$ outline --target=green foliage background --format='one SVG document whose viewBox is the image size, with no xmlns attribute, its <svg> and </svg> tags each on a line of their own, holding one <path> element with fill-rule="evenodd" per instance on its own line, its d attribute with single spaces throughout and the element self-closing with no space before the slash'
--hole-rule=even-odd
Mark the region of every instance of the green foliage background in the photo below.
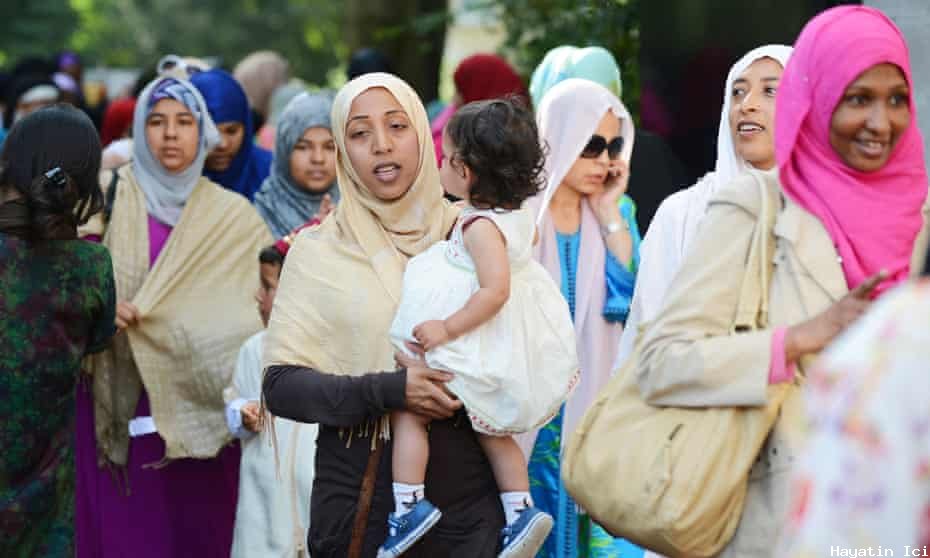
<svg viewBox="0 0 930 558">
<path fill-rule="evenodd" d="M 422 72 L 438 74 L 439 68 L 416 67 L 435 62 L 421 58 L 430 34 L 442 41 L 442 29 L 450 19 L 443 0 L 358 0 L 351 2 L 328 0 L 5 0 L 0 3 L 0 18 L 6 31 L 0 35 L 0 65 L 29 54 L 48 55 L 66 47 L 80 51 L 90 65 L 148 67 L 164 53 L 172 52 L 195 56 L 220 56 L 224 66 L 230 67 L 251 51 L 262 49 L 279 50 L 290 62 L 295 75 L 314 83 L 331 83 L 334 71 L 345 63 L 351 49 L 366 44 L 373 46 L 403 37 L 402 44 L 392 49 L 413 54 L 408 64 L 401 60 L 399 72 L 411 74 L 415 82 L 426 80 L 428 89 L 434 87 Z M 614 54 L 622 66 L 625 103 L 635 112 L 638 106 L 639 86 L 638 58 L 639 0 L 466 0 L 465 7 L 493 9 L 507 33 L 503 53 L 517 64 L 526 79 L 548 50 L 563 44 L 604 46 Z"/>
<path fill-rule="evenodd" d="M 0 17 L 8 31 L 0 35 L 0 62 L 10 62 L 29 54 L 48 55 L 66 47 L 79 51 L 90 65 L 145 67 L 153 65 L 161 55 L 171 52 L 194 56 L 220 56 L 224 66 L 230 67 L 250 52 L 261 49 L 275 49 L 287 57 L 295 74 L 315 82 L 325 81 L 327 72 L 347 56 L 342 36 L 343 10 L 340 2 L 317 0 L 7 0 L 0 3 Z"/>
<path fill-rule="evenodd" d="M 588 46 L 602 46 L 614 55 L 621 67 L 623 86 L 623 101 L 634 115 L 638 115 L 639 105 L 640 77 L 638 61 L 639 53 L 639 0 L 492 0 L 486 3 L 497 9 L 507 33 L 504 49 L 505 54 L 518 65 L 518 69 L 528 80 L 534 69 L 549 50 L 561 45 Z"/>
</svg>

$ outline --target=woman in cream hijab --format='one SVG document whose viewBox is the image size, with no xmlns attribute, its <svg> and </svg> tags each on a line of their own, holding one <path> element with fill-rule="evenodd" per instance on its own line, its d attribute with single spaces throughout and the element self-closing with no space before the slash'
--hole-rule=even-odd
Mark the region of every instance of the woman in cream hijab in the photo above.
<svg viewBox="0 0 930 558">
<path fill-rule="evenodd" d="M 441 387 L 450 375 L 429 369 L 417 360 L 403 359 L 398 369 L 388 333 L 401 292 L 402 278 L 407 261 L 447 235 L 457 211 L 443 199 L 426 112 L 419 98 L 405 82 L 387 73 L 366 74 L 345 85 L 334 100 L 332 130 L 338 148 L 337 179 L 343 196 L 338 208 L 319 226 L 300 233 L 285 263 L 266 338 L 264 395 L 268 409 L 277 416 L 320 425 L 308 540 L 311 556 L 351 556 L 353 525 L 364 527 L 359 556 L 374 557 L 387 534 L 387 517 L 392 508 L 389 411 L 404 408 L 434 418 L 430 432 L 431 456 L 427 477 L 428 499 L 448 510 L 436 528 L 405 556 L 451 556 L 467 547 L 469 556 L 495 557 L 503 516 L 494 477 L 466 418 L 456 414 L 460 407 Z M 367 468 L 375 479 L 368 512 L 357 515 L 357 508 L 367 508 L 362 487 Z"/>
<path fill-rule="evenodd" d="M 640 324 L 651 321 L 659 311 L 668 286 L 678 270 L 704 216 L 711 196 L 721 187 L 749 168 L 772 169 L 775 163 L 774 132 L 774 99 L 779 79 L 791 53 L 791 47 L 780 45 L 765 45 L 749 52 L 733 65 L 727 76 L 717 142 L 717 162 L 715 168 L 691 187 L 674 194 L 662 202 L 643 241 L 639 279 L 615 364 L 615 370 L 623 364 L 632 352 Z M 761 129 L 746 133 L 739 131 L 740 126 L 754 125 Z"/>
</svg>

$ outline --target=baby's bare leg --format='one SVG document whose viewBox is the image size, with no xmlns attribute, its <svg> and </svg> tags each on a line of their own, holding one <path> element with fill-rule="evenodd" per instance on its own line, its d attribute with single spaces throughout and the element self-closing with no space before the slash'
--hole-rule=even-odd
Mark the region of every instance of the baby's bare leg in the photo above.
<svg viewBox="0 0 930 558">
<path fill-rule="evenodd" d="M 510 436 L 492 436 L 479 434 L 478 439 L 491 465 L 500 492 L 529 492 L 529 484 L 527 466 L 524 454 L 514 439 Z"/>
<path fill-rule="evenodd" d="M 429 420 L 417 414 L 405 411 L 396 411 L 391 414 L 393 447 L 392 460 L 394 482 L 415 485 L 424 484 L 429 452 L 428 436 L 427 427 Z"/>
</svg>

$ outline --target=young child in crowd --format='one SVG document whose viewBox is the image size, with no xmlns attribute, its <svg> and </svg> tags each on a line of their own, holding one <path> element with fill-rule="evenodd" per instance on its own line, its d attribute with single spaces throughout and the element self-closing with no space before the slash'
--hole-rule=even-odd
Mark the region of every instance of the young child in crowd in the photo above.
<svg viewBox="0 0 930 558">
<path fill-rule="evenodd" d="M 307 557 L 306 536 L 309 525 L 310 495 L 312 487 L 318 425 L 298 423 L 276 417 L 274 428 L 281 445 L 280 476 L 275 459 L 275 449 L 264 434 L 260 408 L 262 377 L 262 350 L 265 334 L 264 330 L 247 339 L 240 350 L 232 385 L 225 390 L 227 424 L 232 434 L 241 440 L 242 448 L 238 501 L 231 558 L 245 558 L 255 556 L 282 557 Z M 267 327 L 284 261 L 292 241 L 303 228 L 317 224 L 333 206 L 327 202 L 317 217 L 259 253 L 260 287 L 254 295 L 263 324 Z"/>
<path fill-rule="evenodd" d="M 438 243 L 408 263 L 400 305 L 391 329 L 392 342 L 401 351 L 412 341 L 423 348 L 428 366 L 455 374 L 447 388 L 462 401 L 494 472 L 508 524 L 501 533 L 501 558 L 533 557 L 552 528 L 552 517 L 532 507 L 525 456 L 512 436 L 541 426 L 556 414 L 576 384 L 579 372 L 573 328 L 568 305 L 545 269 L 531 257 L 535 231 L 533 213 L 521 208 L 524 201 L 539 192 L 544 158 L 532 112 L 516 101 L 496 100 L 467 104 L 451 119 L 443 135 L 442 183 L 447 192 L 466 202 L 448 240 Z M 393 464 L 395 511 L 389 518 L 389 537 L 379 551 L 378 558 L 392 558 L 406 551 L 438 522 L 442 513 L 426 499 L 424 482 L 429 450 L 426 418 L 404 411 L 392 414 Z"/>
</svg>

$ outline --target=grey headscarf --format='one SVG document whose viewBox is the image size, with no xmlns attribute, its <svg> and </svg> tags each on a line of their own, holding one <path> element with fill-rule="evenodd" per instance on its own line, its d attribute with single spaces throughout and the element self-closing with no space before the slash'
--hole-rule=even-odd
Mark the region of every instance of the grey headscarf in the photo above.
<svg viewBox="0 0 930 558">
<path fill-rule="evenodd" d="M 334 182 L 327 190 L 319 193 L 311 193 L 296 183 L 290 173 L 290 156 L 295 146 L 308 128 L 320 127 L 331 130 L 331 114 L 333 98 L 330 93 L 302 93 L 292 100 L 282 114 L 277 124 L 274 157 L 269 177 L 264 181 L 254 200 L 255 207 L 268 225 L 276 238 L 282 237 L 306 222 L 317 213 L 325 195 L 329 194 L 333 202 L 337 202 L 339 197 L 338 185 Z"/>
<path fill-rule="evenodd" d="M 168 225 L 175 226 L 179 220 L 185 204 L 201 176 L 204 163 L 208 154 L 220 141 L 219 134 L 209 114 L 204 100 L 198 91 L 190 82 L 169 77 L 161 77 L 150 83 L 139 96 L 134 112 L 133 135 L 136 139 L 133 143 L 132 171 L 144 194 L 148 213 L 159 221 Z M 157 101 L 170 98 L 179 101 L 189 109 L 198 122 L 199 140 L 197 156 L 189 167 L 177 173 L 168 172 L 152 153 L 148 145 L 146 133 L 146 120 Z"/>
<path fill-rule="evenodd" d="M 297 81 L 291 81 L 277 88 L 271 96 L 270 107 L 270 113 L 266 122 L 268 124 L 275 126 L 279 120 L 282 114 L 292 100 L 302 93 L 306 92 L 306 87 L 301 83 Z"/>
</svg>

